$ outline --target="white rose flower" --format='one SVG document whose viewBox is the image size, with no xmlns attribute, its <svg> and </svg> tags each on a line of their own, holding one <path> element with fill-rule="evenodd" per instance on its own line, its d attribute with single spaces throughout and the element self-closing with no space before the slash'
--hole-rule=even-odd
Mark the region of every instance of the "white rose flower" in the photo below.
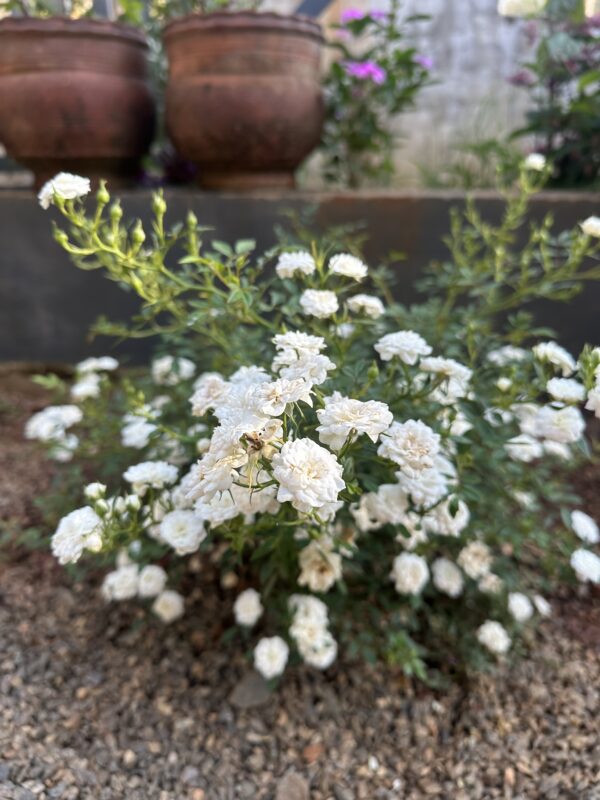
<svg viewBox="0 0 600 800">
<path fill-rule="evenodd" d="M 495 595 L 500 593 L 503 588 L 503 582 L 500 577 L 495 574 L 490 572 L 481 578 L 478 584 L 478 588 L 482 593 Z"/>
<path fill-rule="evenodd" d="M 488 620 L 480 626 L 477 632 L 477 637 L 480 643 L 490 651 L 495 654 L 504 654 L 510 649 L 511 643 L 511 639 L 503 626 L 499 622 Z"/>
<path fill-rule="evenodd" d="M 326 627 L 328 622 L 328 609 L 325 603 L 318 598 L 311 595 L 303 594 L 292 594 L 288 601 L 288 605 L 293 614 L 295 622 L 306 621 L 310 621 L 322 626 Z"/>
<path fill-rule="evenodd" d="M 600 584 L 600 557 L 588 550 L 582 548 L 573 552 L 571 556 L 570 563 L 579 580 L 583 582 L 588 581 L 595 584 Z"/>
<path fill-rule="evenodd" d="M 589 236 L 594 237 L 600 237 L 600 217 L 596 216 L 591 216 L 581 223 L 581 228 L 584 233 Z"/>
<path fill-rule="evenodd" d="M 389 428 L 393 421 L 393 416 L 386 404 L 378 401 L 361 401 L 341 396 L 340 392 L 336 392 L 330 397 L 324 398 L 324 408 L 316 411 L 320 424 L 317 428 L 320 441 L 335 451 L 340 451 L 348 439 L 355 440 L 358 436 L 365 434 L 375 443 L 381 433 Z"/>
<path fill-rule="evenodd" d="M 88 399 L 96 398 L 100 395 L 101 389 L 101 380 L 99 375 L 95 373 L 87 373 L 73 384 L 70 389 L 70 396 L 73 401 L 78 402 Z"/>
<path fill-rule="evenodd" d="M 310 386 L 319 385 L 326 381 L 328 377 L 328 372 L 335 369 L 336 365 L 325 355 L 316 354 L 318 355 L 305 355 L 286 366 L 282 366 L 279 371 L 281 377 L 287 380 L 303 380 Z"/>
<path fill-rule="evenodd" d="M 437 357 L 428 357 L 422 359 L 419 366 L 421 370 L 445 376 L 449 379 L 450 389 L 451 395 L 455 397 L 462 397 L 467 393 L 468 385 L 472 375 L 472 370 L 454 359 Z"/>
<path fill-rule="evenodd" d="M 565 378 L 569 376 L 576 370 L 576 362 L 569 352 L 555 342 L 551 341 L 535 345 L 532 349 L 534 356 L 540 361 L 549 363 L 559 368 Z"/>
<path fill-rule="evenodd" d="M 530 436 L 526 435 L 521 435 L 512 438 L 505 444 L 505 448 L 512 459 L 528 463 L 543 456 L 543 447 L 537 440 Z"/>
<path fill-rule="evenodd" d="M 562 460 L 567 461 L 571 459 L 573 455 L 569 446 L 569 445 L 550 440 L 546 440 L 542 444 L 545 455 L 546 454 Z"/>
<path fill-rule="evenodd" d="M 434 466 L 435 458 L 439 452 L 441 440 L 439 435 L 421 421 L 411 419 L 403 423 L 395 422 L 381 435 L 381 443 L 377 451 L 379 456 L 390 460 L 397 464 L 408 477 L 417 477 L 419 473 Z"/>
<path fill-rule="evenodd" d="M 113 371 L 117 369 L 119 365 L 118 360 L 110 356 L 104 356 L 100 357 L 91 357 L 80 362 L 75 367 L 76 373 L 82 375 L 87 373 L 91 373 L 107 371 Z"/>
<path fill-rule="evenodd" d="M 464 580 L 460 570 L 451 560 L 444 558 L 437 558 L 432 565 L 432 577 L 435 588 L 453 598 L 457 597 L 462 593 L 464 586 Z"/>
<path fill-rule="evenodd" d="M 427 508 L 433 506 L 439 502 L 448 491 L 448 481 L 446 476 L 442 470 L 437 466 L 439 459 L 435 459 L 436 466 L 432 468 L 423 470 L 413 477 L 408 477 L 404 472 L 400 471 L 396 472 L 396 477 L 404 492 L 409 495 L 414 505 L 420 508 Z"/>
<path fill-rule="evenodd" d="M 91 507 L 85 506 L 71 512 L 61 519 L 56 530 L 51 539 L 51 546 L 53 554 L 61 564 L 74 563 L 80 558 L 84 550 L 89 550 L 95 552 L 102 548 L 102 520 Z"/>
<path fill-rule="evenodd" d="M 287 662 L 289 654 L 289 648 L 286 642 L 278 636 L 263 638 L 259 641 L 254 651 L 254 665 L 257 671 L 267 680 L 275 678 L 279 676 L 284 672 Z"/>
<path fill-rule="evenodd" d="M 151 435 L 157 430 L 157 426 L 143 418 L 128 413 L 124 419 L 125 424 L 121 430 L 121 442 L 123 446 L 137 449 L 141 449 L 145 447 L 149 444 Z"/>
<path fill-rule="evenodd" d="M 546 5 L 547 0 L 498 0 L 497 10 L 500 15 L 510 17 L 525 17 L 534 16 L 540 13 Z"/>
<path fill-rule="evenodd" d="M 107 488 L 105 484 L 98 482 L 93 482 L 84 487 L 84 493 L 85 497 L 91 500 L 97 500 L 101 498 L 106 494 Z"/>
<path fill-rule="evenodd" d="M 467 575 L 474 580 L 481 578 L 489 572 L 492 564 L 492 555 L 490 549 L 485 543 L 478 541 L 472 541 L 461 550 L 458 557 L 457 562 Z"/>
<path fill-rule="evenodd" d="M 303 513 L 318 512 L 325 505 L 337 502 L 338 493 L 346 487 L 342 477 L 342 467 L 333 454 L 308 438 L 285 442 L 280 452 L 272 458 L 273 475 L 280 485 L 277 498 L 280 502 L 290 501 L 295 509 Z"/>
<path fill-rule="evenodd" d="M 263 613 L 264 609 L 261 600 L 260 595 L 256 590 L 249 588 L 239 594 L 234 604 L 234 615 L 236 624 L 247 627 L 253 627 L 257 622 Z"/>
<path fill-rule="evenodd" d="M 368 268 L 360 259 L 350 254 L 345 253 L 336 255 L 331 258 L 328 265 L 331 273 L 344 276 L 360 282 L 368 274 Z"/>
<path fill-rule="evenodd" d="M 427 343 L 420 335 L 409 330 L 386 334 L 375 344 L 374 348 L 379 354 L 383 361 L 390 361 L 392 358 L 397 357 L 406 364 L 414 365 L 420 356 L 428 356 L 433 351 Z"/>
<path fill-rule="evenodd" d="M 543 597 L 539 595 L 533 595 L 533 602 L 538 613 L 543 617 L 547 617 L 551 616 L 552 612 L 552 607 L 550 603 Z"/>
<path fill-rule="evenodd" d="M 122 566 L 106 575 L 101 588 L 101 592 L 104 598 L 108 601 L 122 601 L 130 599 L 134 597 L 138 594 L 139 582 L 138 568 L 136 564 L 131 564 Z"/>
<path fill-rule="evenodd" d="M 194 374 L 196 370 L 195 364 L 190 360 L 186 358 L 177 358 L 167 355 L 156 359 L 152 362 L 151 371 L 153 380 L 157 385 L 172 386 L 177 385 L 180 381 L 190 379 Z"/>
<path fill-rule="evenodd" d="M 585 387 L 580 383 L 574 379 L 562 378 L 551 378 L 546 385 L 546 390 L 555 400 L 566 403 L 576 403 L 581 402 L 585 399 L 586 395 Z"/>
<path fill-rule="evenodd" d="M 155 600 L 152 606 L 152 610 L 165 624 L 169 624 L 175 621 L 183 615 L 184 611 L 184 599 L 178 592 L 171 590 L 163 590 Z"/>
<path fill-rule="evenodd" d="M 322 337 L 309 334 L 299 331 L 290 331 L 283 334 L 278 334 L 273 337 L 273 341 L 278 351 L 285 354 L 287 359 L 284 363 L 289 364 L 303 356 L 312 355 L 318 355 L 326 346 L 325 341 Z"/>
<path fill-rule="evenodd" d="M 353 313 L 362 314 L 372 319 L 377 319 L 385 313 L 384 305 L 378 297 L 365 294 L 358 294 L 351 297 L 347 300 L 348 309 Z"/>
<path fill-rule="evenodd" d="M 86 196 L 90 191 L 91 187 L 89 179 L 69 173 L 61 172 L 43 185 L 38 195 L 39 204 L 44 209 L 48 209 L 50 204 L 54 203 L 55 195 L 65 200 L 71 200 L 80 198 Z"/>
<path fill-rule="evenodd" d="M 166 514 L 162 520 L 159 528 L 161 539 L 172 547 L 179 556 L 197 551 L 201 543 L 206 537 L 203 520 L 194 511 L 179 509 Z"/>
<path fill-rule="evenodd" d="M 593 412 L 597 418 L 600 418 L 600 382 L 589 392 L 586 405 L 585 406 L 586 409 Z"/>
<path fill-rule="evenodd" d="M 304 662 L 310 666 L 320 670 L 324 670 L 330 667 L 337 657 L 337 643 L 329 631 L 326 630 L 322 632 L 317 643 L 311 643 L 305 638 L 300 638 L 297 642 L 299 652 Z"/>
<path fill-rule="evenodd" d="M 512 362 L 520 362 L 526 359 L 528 354 L 525 349 L 510 345 L 506 345 L 502 347 L 489 352 L 486 358 L 489 362 L 501 367 L 509 364 Z"/>
<path fill-rule="evenodd" d="M 124 479 L 132 484 L 134 492 L 139 495 L 143 495 L 148 487 L 156 488 L 160 489 L 175 482 L 177 478 L 177 468 L 163 461 L 146 461 L 129 467 L 123 474 Z"/>
<path fill-rule="evenodd" d="M 392 572 L 390 576 L 394 583 L 396 591 L 400 594 L 411 595 L 419 595 L 429 580 L 429 570 L 425 559 L 413 553 L 404 552 L 394 559 Z"/>
<path fill-rule="evenodd" d="M 555 409 L 549 406 L 544 406 L 539 412 L 536 420 L 538 435 L 556 442 L 567 444 L 578 441 L 584 433 L 585 427 L 585 420 L 578 408 L 571 406 L 559 409 Z"/>
<path fill-rule="evenodd" d="M 513 592 L 508 594 L 508 610 L 516 621 L 520 623 L 523 623 L 529 620 L 532 616 L 534 611 L 532 603 L 526 595 L 518 592 Z"/>
<path fill-rule="evenodd" d="M 596 544 L 600 542 L 600 531 L 598 526 L 594 519 L 580 510 L 576 510 L 571 513 L 571 525 L 576 535 L 583 541 L 588 544 Z"/>
<path fill-rule="evenodd" d="M 214 373 L 204 373 L 195 380 L 194 385 L 194 392 L 190 400 L 191 407 L 193 416 L 202 416 L 206 414 L 208 410 L 214 408 L 223 398 L 226 394 L 228 385 L 221 375 L 213 372 Z"/>
<path fill-rule="evenodd" d="M 525 158 L 523 163 L 525 168 L 534 171 L 543 172 L 547 165 L 547 161 L 546 157 L 542 154 L 538 153 L 531 153 Z"/>
<path fill-rule="evenodd" d="M 347 339 L 351 337 L 356 330 L 356 326 L 352 323 L 346 322 L 335 326 L 335 332 L 339 338 L 343 339 Z"/>
<path fill-rule="evenodd" d="M 456 506 L 456 510 L 454 514 L 451 513 L 451 508 L 455 498 L 450 497 L 437 505 L 423 517 L 423 523 L 425 528 L 432 533 L 443 536 L 458 537 L 463 530 L 467 527 L 470 519 L 470 513 L 468 507 L 464 501 L 459 500 Z"/>
<path fill-rule="evenodd" d="M 138 593 L 141 598 L 149 598 L 158 596 L 165 588 L 167 580 L 167 575 L 164 569 L 157 565 L 147 565 L 141 569 L 139 574 L 138 587 Z"/>
<path fill-rule="evenodd" d="M 300 551 L 298 560 L 301 571 L 298 581 L 299 586 L 306 586 L 313 592 L 327 592 L 342 576 L 342 557 L 333 551 L 331 541 L 324 537 L 321 541 L 314 540 Z"/>
<path fill-rule="evenodd" d="M 338 311 L 339 305 L 337 297 L 335 293 L 329 290 L 306 289 L 302 294 L 300 298 L 300 304 L 302 311 L 306 314 L 320 319 L 324 319 L 332 316 Z"/>
<path fill-rule="evenodd" d="M 496 385 L 499 390 L 503 392 L 507 392 L 511 388 L 513 384 L 512 380 L 506 377 L 501 377 L 496 381 Z"/>
<path fill-rule="evenodd" d="M 272 382 L 263 383 L 257 392 L 258 404 L 261 413 L 270 416 L 281 416 L 288 405 L 302 401 L 312 407 L 311 386 L 302 378 L 291 380 L 280 378 Z"/>
<path fill-rule="evenodd" d="M 25 438 L 49 442 L 63 439 L 68 428 L 79 423 L 83 418 L 83 413 L 77 405 L 59 405 L 57 406 L 49 406 L 34 415 L 27 420 L 24 432 Z"/>
<path fill-rule="evenodd" d="M 302 275 L 308 276 L 314 273 L 316 269 L 316 264 L 311 254 L 305 251 L 296 251 L 294 252 L 285 252 L 280 255 L 275 268 L 277 275 L 281 278 L 291 278 L 298 273 Z"/>
</svg>

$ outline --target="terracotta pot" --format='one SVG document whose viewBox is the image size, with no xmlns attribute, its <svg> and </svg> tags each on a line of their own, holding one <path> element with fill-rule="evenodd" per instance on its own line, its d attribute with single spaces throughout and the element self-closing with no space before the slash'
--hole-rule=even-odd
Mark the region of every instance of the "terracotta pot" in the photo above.
<svg viewBox="0 0 600 800">
<path fill-rule="evenodd" d="M 199 166 L 199 183 L 206 188 L 247 188 L 294 186 L 294 171 L 319 142 L 323 121 L 323 103 L 320 85 L 320 60 L 323 38 L 320 26 L 308 18 L 264 13 L 241 12 L 192 15 L 174 21 L 165 28 L 164 40 L 169 61 L 169 77 L 166 94 L 166 124 L 168 133 L 181 155 Z"/>
<path fill-rule="evenodd" d="M 146 42 L 142 34 L 134 28 L 103 20 L 7 18 L 0 21 L 0 140 L 11 157 L 34 172 L 37 186 L 61 170 L 82 174 L 96 180 L 100 177 L 123 184 L 136 175 L 141 157 L 146 153 L 153 138 L 155 119 L 154 101 L 147 81 Z"/>
</svg>

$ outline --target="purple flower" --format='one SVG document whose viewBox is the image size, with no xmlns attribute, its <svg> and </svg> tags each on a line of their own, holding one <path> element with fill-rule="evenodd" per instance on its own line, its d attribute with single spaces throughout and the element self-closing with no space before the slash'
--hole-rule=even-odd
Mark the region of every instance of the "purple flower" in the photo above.
<svg viewBox="0 0 600 800">
<path fill-rule="evenodd" d="M 348 74 L 361 80 L 370 80 L 374 83 L 380 85 L 385 81 L 387 74 L 383 68 L 373 61 L 367 61 L 363 62 L 348 62 L 343 65 Z"/>
<path fill-rule="evenodd" d="M 434 62 L 432 58 L 425 55 L 418 54 L 414 56 L 414 62 L 419 65 L 426 70 L 430 70 L 434 67 Z"/>
<path fill-rule="evenodd" d="M 382 21 L 386 20 L 389 16 L 387 12 L 383 11 L 373 11 L 369 14 L 373 19 Z"/>
<path fill-rule="evenodd" d="M 529 71 L 525 69 L 523 69 L 510 76 L 507 79 L 510 84 L 520 87 L 532 87 L 536 82 L 535 76 Z"/>
<path fill-rule="evenodd" d="M 364 17 L 364 13 L 360 10 L 356 8 L 350 8 L 343 11 L 340 18 L 342 24 L 346 24 L 353 21 L 362 19 Z"/>
</svg>

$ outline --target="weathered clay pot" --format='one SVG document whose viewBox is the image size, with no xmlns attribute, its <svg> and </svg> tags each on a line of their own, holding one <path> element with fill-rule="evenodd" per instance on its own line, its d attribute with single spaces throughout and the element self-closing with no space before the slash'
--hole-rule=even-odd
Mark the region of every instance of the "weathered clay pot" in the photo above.
<svg viewBox="0 0 600 800">
<path fill-rule="evenodd" d="M 169 77 L 166 95 L 166 124 L 168 133 L 181 155 L 199 166 L 199 183 L 206 188 L 250 189 L 264 187 L 293 186 L 295 170 L 319 142 L 323 121 L 323 103 L 320 85 L 320 61 L 323 39 L 320 26 L 308 18 L 265 13 L 239 12 L 189 16 L 173 21 L 164 30 L 164 40 L 169 62 Z"/>
<path fill-rule="evenodd" d="M 133 28 L 108 21 L 92 20 L 8 18 L 0 21 L 0 141 L 14 160 L 33 170 L 37 186 L 61 170 L 81 174 L 94 179 L 105 177 L 113 183 L 125 183 L 137 173 L 141 157 L 147 152 L 153 136 L 155 120 L 154 102 L 147 80 L 146 43 L 142 34 Z"/>
</svg>

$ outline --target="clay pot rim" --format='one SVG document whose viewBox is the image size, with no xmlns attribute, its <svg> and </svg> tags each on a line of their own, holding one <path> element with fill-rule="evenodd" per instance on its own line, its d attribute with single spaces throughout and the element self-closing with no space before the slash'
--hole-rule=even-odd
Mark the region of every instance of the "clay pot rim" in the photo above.
<svg viewBox="0 0 600 800">
<path fill-rule="evenodd" d="M 208 32 L 218 32 L 224 29 L 233 30 L 242 30 L 247 29 L 250 34 L 260 30 L 270 31 L 279 31 L 283 34 L 287 33 L 298 36 L 305 36 L 324 44 L 325 38 L 320 24 L 308 16 L 270 12 L 245 11 L 235 12 L 218 11 L 206 14 L 198 13 L 192 13 L 183 17 L 179 17 L 166 24 L 163 29 L 163 38 L 166 39 L 194 31 Z"/>
<path fill-rule="evenodd" d="M 37 35 L 42 36 L 85 35 L 128 40 L 147 49 L 148 45 L 145 35 L 139 30 L 133 26 L 111 20 L 82 18 L 76 19 L 60 16 L 44 18 L 24 17 L 6 17 L 0 20 L 0 35 Z"/>
</svg>

